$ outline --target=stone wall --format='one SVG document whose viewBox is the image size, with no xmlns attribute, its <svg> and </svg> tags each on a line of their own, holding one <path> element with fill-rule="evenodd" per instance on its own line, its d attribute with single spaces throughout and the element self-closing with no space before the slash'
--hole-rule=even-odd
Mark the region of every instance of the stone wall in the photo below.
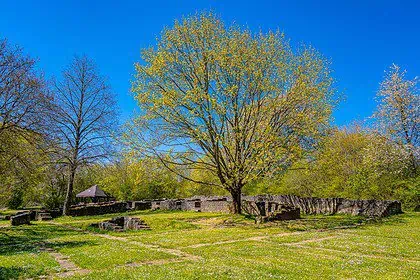
<svg viewBox="0 0 420 280">
<path fill-rule="evenodd" d="M 284 204 L 277 202 L 266 200 L 253 200 L 255 201 L 244 200 L 242 204 L 242 208 L 243 212 L 256 217 L 257 221 L 261 221 L 268 222 L 266 221 L 287 220 L 300 219 L 300 208 L 288 204 Z"/>
<path fill-rule="evenodd" d="M 74 206 L 69 209 L 69 215 L 72 216 L 85 216 L 98 215 L 123 212 L 127 211 L 127 203 L 123 202 L 109 202 L 105 203 L 100 203 Z"/>
<path fill-rule="evenodd" d="M 395 214 L 401 213 L 401 203 L 397 201 L 365 200 L 353 200 L 341 198 L 322 198 L 300 197 L 292 195 L 261 195 L 257 196 L 243 196 L 242 199 L 245 211 L 249 202 L 255 202 L 259 201 L 272 202 L 285 205 L 289 205 L 300 209 L 301 213 L 308 214 L 343 214 L 358 215 L 374 217 L 383 217 Z M 216 197 L 197 196 L 187 199 L 182 199 L 158 200 L 152 201 L 150 209 L 177 210 L 197 211 L 206 212 L 218 212 L 229 213 L 232 208 L 232 199 L 226 196 Z"/>
<path fill-rule="evenodd" d="M 287 205 L 290 205 L 301 209 L 302 212 L 306 214 L 345 214 L 366 216 L 373 217 L 383 217 L 395 214 L 402 213 L 401 207 L 401 203 L 397 201 L 367 200 L 353 200 L 341 198 L 322 198 L 300 197 L 292 195 L 262 195 L 258 196 L 244 196 L 243 201 L 272 201 Z"/>
<path fill-rule="evenodd" d="M 134 201 L 132 202 L 131 203 L 131 207 L 129 207 L 133 210 L 146 210 L 151 209 L 152 203 L 151 201 Z"/>
<path fill-rule="evenodd" d="M 401 213 L 401 203 L 397 201 L 365 200 L 355 200 L 340 198 L 322 198 L 300 197 L 292 195 L 261 195 L 257 196 L 242 196 L 244 212 L 248 211 L 246 207 L 255 202 L 267 202 L 268 208 L 271 203 L 293 206 L 300 209 L 300 213 L 307 214 L 342 214 L 359 215 L 373 217 L 383 217 L 395 214 Z M 124 203 L 114 203 L 110 206 L 97 206 L 85 207 L 81 209 L 74 209 L 73 215 L 93 215 L 109 213 L 122 212 L 126 210 L 143 210 L 152 209 L 193 211 L 208 212 L 216 212 L 229 213 L 232 209 L 232 198 L 228 196 L 213 197 L 199 196 L 186 199 L 174 199 L 152 200 L 136 201 Z"/>
<path fill-rule="evenodd" d="M 205 212 L 215 212 L 230 213 L 232 210 L 232 200 L 229 200 L 225 197 L 221 197 L 223 198 L 217 199 L 205 200 L 201 201 L 201 207 L 200 211 Z"/>
</svg>

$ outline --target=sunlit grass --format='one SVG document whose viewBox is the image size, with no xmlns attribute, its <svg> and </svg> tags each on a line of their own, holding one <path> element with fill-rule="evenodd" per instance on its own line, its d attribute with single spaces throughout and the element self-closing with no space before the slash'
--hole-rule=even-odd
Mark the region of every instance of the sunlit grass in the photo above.
<svg viewBox="0 0 420 280">
<path fill-rule="evenodd" d="M 68 279 L 277 279 L 420 279 L 420 247 L 419 243 L 420 213 L 408 213 L 378 220 L 343 215 L 331 216 L 304 216 L 301 220 L 262 224 L 256 224 L 253 220 L 243 216 L 215 213 L 152 211 L 136 211 L 132 212 L 88 217 L 64 217 L 53 220 L 55 225 L 45 222 L 36 222 L 29 226 L 0 228 L 0 279 L 15 279 L 48 275 L 59 279 L 60 266 L 49 254 L 40 251 L 40 244 L 51 248 L 65 256 L 79 268 L 89 270 L 87 274 L 76 274 Z M 122 215 L 128 215 L 142 218 L 153 229 L 144 231 L 108 232 L 94 230 L 88 225 Z M 198 257 L 194 260 L 177 255 L 172 249 Z M 71 230 L 68 225 L 82 230 Z"/>
</svg>

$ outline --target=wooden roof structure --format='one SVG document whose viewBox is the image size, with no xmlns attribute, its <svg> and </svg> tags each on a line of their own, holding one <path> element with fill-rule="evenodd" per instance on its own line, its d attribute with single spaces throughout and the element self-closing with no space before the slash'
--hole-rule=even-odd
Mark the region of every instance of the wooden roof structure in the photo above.
<svg viewBox="0 0 420 280">
<path fill-rule="evenodd" d="M 77 198 L 108 198 L 109 196 L 102 190 L 96 185 L 93 186 L 81 192 L 76 195 Z"/>
</svg>

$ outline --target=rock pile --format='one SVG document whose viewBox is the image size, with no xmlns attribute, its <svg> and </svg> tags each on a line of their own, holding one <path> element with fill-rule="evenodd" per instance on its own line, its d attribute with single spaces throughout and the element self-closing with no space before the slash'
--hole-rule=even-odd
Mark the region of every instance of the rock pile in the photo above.
<svg viewBox="0 0 420 280">
<path fill-rule="evenodd" d="M 98 228 L 102 230 L 120 231 L 129 230 L 150 230 L 150 227 L 142 220 L 138 218 L 124 216 L 126 217 L 116 217 L 110 220 L 98 223 L 92 224 L 91 226 Z"/>
</svg>

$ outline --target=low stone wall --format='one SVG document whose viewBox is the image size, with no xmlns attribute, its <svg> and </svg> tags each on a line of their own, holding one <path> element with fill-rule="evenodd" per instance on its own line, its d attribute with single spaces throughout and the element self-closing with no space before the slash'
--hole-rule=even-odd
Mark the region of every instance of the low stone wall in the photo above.
<svg viewBox="0 0 420 280">
<path fill-rule="evenodd" d="M 245 200 L 242 204 L 242 208 L 243 212 L 256 217 L 258 221 L 262 222 L 273 221 L 292 220 L 300 218 L 300 208 L 285 204 L 277 203 L 279 202 L 261 200 L 255 201 L 249 201 Z"/>
<path fill-rule="evenodd" d="M 131 207 L 129 207 L 133 210 L 146 210 L 151 209 L 152 203 L 151 201 L 134 201 L 132 202 L 131 203 Z"/>
<path fill-rule="evenodd" d="M 306 214 L 326 214 L 331 215 L 336 213 L 341 214 L 359 215 L 373 217 L 383 217 L 395 214 L 402 213 L 401 208 L 401 203 L 397 201 L 365 200 L 355 200 L 340 198 L 322 198 L 300 197 L 292 195 L 260 195 L 256 196 L 242 196 L 242 202 L 244 210 L 247 211 L 247 207 L 252 203 L 259 202 L 271 202 L 283 205 L 289 205 L 300 209 L 300 212 Z M 175 210 L 230 213 L 232 209 L 232 198 L 227 196 L 214 197 L 196 196 L 188 199 L 172 199 L 131 202 L 132 209 L 144 210 L 149 209 L 155 210 L 159 209 L 166 210 Z M 264 207 L 269 207 L 269 203 Z"/>
<path fill-rule="evenodd" d="M 69 210 L 69 215 L 72 216 L 87 216 L 98 215 L 123 212 L 127 211 L 127 203 L 123 202 L 108 202 L 110 203 L 91 204 L 76 206 L 71 207 Z"/>
<path fill-rule="evenodd" d="M 232 210 L 232 201 L 224 197 L 219 199 L 214 199 L 201 201 L 201 207 L 200 211 L 205 212 L 213 212 L 230 213 Z"/>
<path fill-rule="evenodd" d="M 203 197 L 203 198 L 177 199 L 154 200 L 150 202 L 144 210 L 150 209 L 155 210 L 179 210 L 186 211 L 209 212 L 218 212 L 229 213 L 231 210 L 231 200 L 228 199 L 228 197 L 213 197 L 208 199 Z M 133 202 L 132 205 L 136 203 L 140 204 L 143 202 L 139 201 L 137 202 Z M 135 210 L 134 206 L 132 209 Z"/>
<path fill-rule="evenodd" d="M 341 198 L 322 198 L 300 197 L 292 195 L 261 195 L 259 196 L 249 196 L 243 197 L 243 201 L 272 201 L 287 205 L 289 205 L 300 208 L 303 213 L 308 214 L 345 214 L 366 216 L 373 217 L 383 217 L 395 214 L 402 213 L 401 207 L 401 203 L 397 201 L 367 200 L 353 200 Z"/>
</svg>

